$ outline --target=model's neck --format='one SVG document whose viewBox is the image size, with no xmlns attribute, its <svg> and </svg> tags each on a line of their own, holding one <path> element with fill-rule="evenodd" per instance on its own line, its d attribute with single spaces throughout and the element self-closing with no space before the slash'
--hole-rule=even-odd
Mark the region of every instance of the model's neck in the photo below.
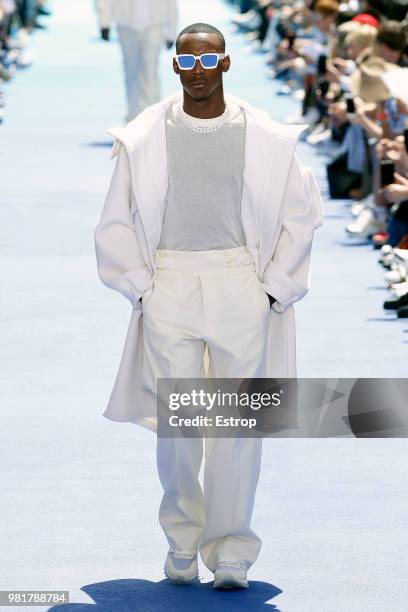
<svg viewBox="0 0 408 612">
<path fill-rule="evenodd" d="M 206 99 L 199 100 L 192 98 L 184 89 L 183 96 L 183 110 L 189 115 L 196 118 L 209 119 L 220 116 L 224 113 L 226 107 L 222 86 L 218 91 L 218 89 Z"/>
</svg>

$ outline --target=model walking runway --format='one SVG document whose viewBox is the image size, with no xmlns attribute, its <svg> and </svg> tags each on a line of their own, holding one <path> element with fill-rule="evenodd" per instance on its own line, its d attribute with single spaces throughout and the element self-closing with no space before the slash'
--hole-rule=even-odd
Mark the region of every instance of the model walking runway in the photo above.
<svg viewBox="0 0 408 612">
<path fill-rule="evenodd" d="M 221 606 L 227 594 L 209 589 L 215 576 L 201 563 L 202 592 L 171 595 L 161 567 L 169 546 L 157 520 L 164 489 L 156 473 L 155 436 L 131 424 L 115 424 L 101 417 L 122 352 L 130 315 L 130 304 L 101 285 L 95 269 L 93 233 L 116 160 L 109 159 L 112 138 L 105 130 L 123 122 L 126 109 L 120 49 L 113 36 L 111 45 L 101 41 L 93 6 L 78 0 L 56 0 L 46 31 L 35 32 L 35 63 L 6 84 L 7 108 L 0 130 L 3 301 L 2 314 L 2 421 L 1 436 L 3 475 L 2 589 L 70 590 L 71 603 L 127 609 L 174 609 Z M 262 549 L 249 577 L 251 587 L 240 593 L 242 609 L 262 609 L 267 603 L 292 612 L 388 609 L 403 612 L 406 601 L 404 480 L 404 440 L 278 439 L 263 441 L 261 472 L 251 529 L 262 536 Z M 373 264 L 372 246 L 344 245 L 345 210 L 341 202 L 326 202 L 326 221 L 316 234 L 311 261 L 313 280 L 309 294 L 296 306 L 298 374 L 302 376 L 405 376 L 404 321 L 386 322 L 377 307 L 384 296 L 383 272 Z M 280 121 L 297 106 L 295 101 L 276 94 L 278 86 L 263 78 L 263 55 L 246 53 L 246 39 L 230 31 L 231 6 L 218 0 L 180 0 L 180 27 L 204 18 L 225 32 L 231 61 L 230 73 L 225 76 L 229 91 Z M 301 165 L 309 165 L 326 195 L 324 157 L 301 142 L 298 150 Z M 175 51 L 163 49 L 159 67 L 164 97 L 177 92 L 179 83 L 167 68 Z M 153 294 L 145 308 L 157 313 L 160 307 Z M 265 293 L 250 308 L 266 311 Z M 162 460 L 162 478 L 171 491 L 171 474 L 164 474 L 166 459 Z M 164 527 L 172 504 L 169 496 L 162 513 Z M 162 447 L 162 457 L 172 456 L 173 449 Z"/>
</svg>

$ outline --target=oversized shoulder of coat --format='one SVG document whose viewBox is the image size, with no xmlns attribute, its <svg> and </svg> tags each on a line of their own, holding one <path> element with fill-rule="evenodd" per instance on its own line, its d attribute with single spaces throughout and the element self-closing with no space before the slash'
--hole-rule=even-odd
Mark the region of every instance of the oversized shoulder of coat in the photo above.
<svg viewBox="0 0 408 612">
<path fill-rule="evenodd" d="M 144 109 L 136 118 L 123 127 L 112 127 L 107 132 L 116 138 L 112 148 L 111 159 L 118 155 L 121 143 L 130 151 L 131 151 L 148 138 L 154 128 L 160 121 L 164 120 L 165 115 L 169 106 L 181 100 L 183 95 L 181 90 L 175 94 L 170 95 L 161 101 Z M 300 133 L 308 127 L 307 125 L 286 125 L 273 120 L 266 111 L 254 107 L 244 100 L 230 94 L 225 94 L 225 98 L 226 102 L 230 101 L 241 107 L 256 123 L 259 128 L 270 134 L 272 138 L 282 139 L 296 142 Z"/>
</svg>

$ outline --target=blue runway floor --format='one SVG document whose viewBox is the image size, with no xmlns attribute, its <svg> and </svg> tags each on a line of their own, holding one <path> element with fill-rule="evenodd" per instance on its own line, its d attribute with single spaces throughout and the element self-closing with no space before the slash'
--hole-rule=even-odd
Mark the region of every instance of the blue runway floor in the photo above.
<svg viewBox="0 0 408 612">
<path fill-rule="evenodd" d="M 129 424 L 116 424 L 102 417 L 119 361 L 130 316 L 128 301 L 102 285 L 96 273 L 93 234 L 113 168 L 106 129 L 122 123 L 125 112 L 118 45 L 99 42 L 92 1 L 56 0 L 48 31 L 35 33 L 36 63 L 30 70 L 22 71 L 7 88 L 8 104 L 5 123 L 0 129 L 2 290 L 0 363 L 2 376 L 0 571 L 0 589 L 70 590 L 72 604 L 62 609 L 104 612 L 178 610 L 279 610 L 283 612 L 405 612 L 407 596 L 406 563 L 407 556 L 406 495 L 407 469 L 405 440 L 308 439 L 266 440 L 252 528 L 263 537 L 261 555 L 249 574 L 251 588 L 241 594 L 213 592 L 210 573 L 201 565 L 204 586 L 180 589 L 167 585 L 162 572 L 167 546 L 157 518 L 162 491 L 155 468 L 155 440 L 152 434 Z M 297 307 L 299 375 L 310 377 L 407 376 L 408 325 L 381 311 L 386 292 L 376 253 L 368 245 L 349 246 L 344 230 L 348 217 L 346 204 L 326 202 L 326 224 L 317 231 L 313 259 L 313 285 L 309 294 Z M 193 21 L 210 21 L 225 31 L 233 65 L 226 79 L 226 89 L 269 111 L 278 120 L 297 109 L 295 101 L 275 95 L 277 85 L 263 78 L 263 56 L 245 53 L 244 38 L 231 32 L 229 7 L 220 0 L 181 0 L 181 27 Z M 303 162 L 312 166 L 325 190 L 323 158 L 301 143 L 298 151 Z M 163 95 L 179 89 L 177 78 L 170 69 L 171 52 L 162 52 Z"/>
</svg>

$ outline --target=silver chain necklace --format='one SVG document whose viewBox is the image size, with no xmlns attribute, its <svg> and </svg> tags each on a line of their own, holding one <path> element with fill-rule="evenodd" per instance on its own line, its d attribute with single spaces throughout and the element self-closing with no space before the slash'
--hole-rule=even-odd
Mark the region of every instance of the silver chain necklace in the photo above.
<svg viewBox="0 0 408 612">
<path fill-rule="evenodd" d="M 214 131 L 218 129 L 228 121 L 230 117 L 230 108 L 227 104 L 223 114 L 217 117 L 207 119 L 203 119 L 190 116 L 184 110 L 181 101 L 175 105 L 175 113 L 186 126 L 194 131 L 201 133 L 206 133 Z"/>
</svg>

